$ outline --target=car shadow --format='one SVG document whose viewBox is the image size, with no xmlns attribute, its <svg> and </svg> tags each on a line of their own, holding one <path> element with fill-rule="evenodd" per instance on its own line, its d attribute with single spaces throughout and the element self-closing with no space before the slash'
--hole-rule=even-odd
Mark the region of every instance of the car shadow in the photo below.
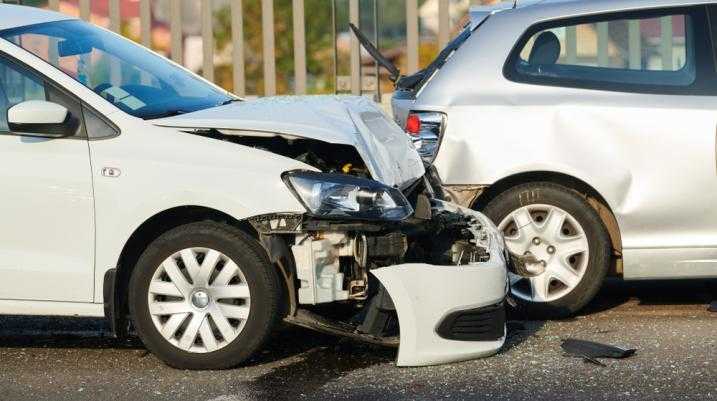
<svg viewBox="0 0 717 401">
<path fill-rule="evenodd" d="M 5 348 L 123 349 L 145 349 L 141 341 L 135 334 L 123 339 L 112 337 L 106 320 L 99 318 L 16 316 L 0 316 L 0 347 Z M 362 352 L 370 353 L 376 356 L 362 359 L 363 363 L 376 361 L 381 362 L 395 359 L 396 349 L 359 343 L 286 324 L 282 324 L 272 335 L 258 353 L 243 364 L 245 366 L 263 365 L 306 354 L 311 355 L 310 359 L 324 359 L 332 365 L 346 369 L 342 362 L 343 357 L 355 359 L 356 355 Z M 334 364 L 327 360 L 336 358 Z"/>
<path fill-rule="evenodd" d="M 501 354 L 507 353 L 538 333 L 545 324 L 545 321 L 533 320 L 525 320 L 520 313 L 514 312 L 509 314 L 510 319 L 520 319 L 518 320 L 509 320 L 507 323 L 507 334 L 505 343 L 498 353 Z"/>
<path fill-rule="evenodd" d="M 102 349 L 139 349 L 143 348 L 141 341 L 136 337 L 121 339 L 113 337 L 110 332 L 106 319 L 100 318 L 54 317 L 20 316 L 0 316 L 0 345 L 4 348 L 79 348 Z"/>
<path fill-rule="evenodd" d="M 706 305 L 717 299 L 717 280 L 708 279 L 698 280 L 657 280 L 635 281 L 625 281 L 618 279 L 607 279 L 596 297 L 579 315 L 584 316 L 607 311 L 628 303 L 635 303 L 639 306 L 678 305 Z"/>
<path fill-rule="evenodd" d="M 321 333 L 288 324 L 284 324 L 270 337 L 260 352 L 248 360 L 245 364 L 250 365 L 266 364 L 287 359 L 293 357 L 317 353 L 327 358 L 336 357 L 339 364 L 341 358 L 350 356 L 355 357 L 357 353 L 364 352 L 376 353 L 381 356 L 380 360 L 386 359 L 390 360 L 395 358 L 396 348 L 377 346 Z"/>
<path fill-rule="evenodd" d="M 338 379 L 354 371 L 380 364 L 393 363 L 397 352 L 395 348 L 385 347 L 357 342 L 349 339 L 334 337 L 295 327 L 289 327 L 277 333 L 258 356 L 249 361 L 249 364 L 261 364 L 291 357 L 291 362 L 277 367 L 249 382 L 235 383 L 234 390 L 241 394 L 248 395 L 249 399 L 282 401 L 299 399 L 317 391 L 327 383 Z"/>
</svg>

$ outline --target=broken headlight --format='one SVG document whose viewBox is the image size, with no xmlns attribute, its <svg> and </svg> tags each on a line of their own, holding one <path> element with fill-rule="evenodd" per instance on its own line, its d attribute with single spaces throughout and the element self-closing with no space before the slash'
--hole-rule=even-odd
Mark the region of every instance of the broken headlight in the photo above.
<svg viewBox="0 0 717 401">
<path fill-rule="evenodd" d="M 331 174 L 307 171 L 290 171 L 283 174 L 283 179 L 311 215 L 316 217 L 354 219 L 399 221 L 408 217 L 413 213 L 413 209 L 406 198 L 399 190 L 384 185 L 376 181 L 338 174 Z"/>
</svg>

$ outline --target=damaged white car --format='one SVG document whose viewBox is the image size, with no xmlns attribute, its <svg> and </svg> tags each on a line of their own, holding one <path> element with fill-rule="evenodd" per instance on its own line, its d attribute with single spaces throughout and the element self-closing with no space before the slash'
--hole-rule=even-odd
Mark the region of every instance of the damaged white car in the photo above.
<svg viewBox="0 0 717 401">
<path fill-rule="evenodd" d="M 504 303 L 507 292 L 507 257 L 501 235 L 484 215 L 435 199 L 430 175 L 406 135 L 371 102 L 361 98 L 281 98 L 244 102 L 174 64 L 110 32 L 59 14 L 24 7 L 0 5 L 0 183 L 3 187 L 0 241 L 0 314 L 107 316 L 116 335 L 126 334 L 131 323 L 147 347 L 170 366 L 193 369 L 224 368 L 239 364 L 257 351 L 279 321 L 381 344 L 399 345 L 398 364 L 406 366 L 442 363 L 490 355 L 501 347 L 506 337 Z"/>
</svg>

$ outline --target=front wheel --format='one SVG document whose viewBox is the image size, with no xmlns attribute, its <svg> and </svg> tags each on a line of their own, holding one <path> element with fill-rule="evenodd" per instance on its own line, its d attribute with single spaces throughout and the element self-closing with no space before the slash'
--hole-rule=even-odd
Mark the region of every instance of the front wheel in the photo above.
<svg viewBox="0 0 717 401">
<path fill-rule="evenodd" d="M 204 222 L 184 225 L 165 233 L 153 242 L 142 254 L 131 276 L 129 294 L 130 313 L 138 333 L 147 348 L 168 365 L 183 369 L 219 369 L 233 367 L 250 357 L 265 341 L 278 318 L 280 291 L 277 276 L 259 244 L 239 229 L 219 223 Z"/>
<path fill-rule="evenodd" d="M 512 294 L 532 318 L 563 318 L 572 315 L 584 307 L 598 292 L 606 275 L 610 261 L 609 236 L 597 212 L 579 195 L 570 189 L 551 183 L 535 183 L 517 186 L 499 195 L 488 204 L 483 212 L 495 222 L 504 235 L 508 250 L 517 255 L 532 255 L 537 264 L 531 270 L 540 273 L 534 277 L 526 278 L 511 274 Z"/>
</svg>

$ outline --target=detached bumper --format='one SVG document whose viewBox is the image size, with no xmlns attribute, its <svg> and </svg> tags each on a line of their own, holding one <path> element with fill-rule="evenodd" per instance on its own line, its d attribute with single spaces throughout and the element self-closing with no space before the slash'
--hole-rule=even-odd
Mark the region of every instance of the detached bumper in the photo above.
<svg viewBox="0 0 717 401">
<path fill-rule="evenodd" d="M 496 247 L 491 253 L 490 262 L 459 266 L 437 266 L 425 264 L 408 264 L 385 267 L 372 271 L 389 293 L 397 310 L 400 329 L 400 341 L 397 366 L 424 366 L 469 360 L 493 355 L 504 345 L 506 335 L 503 302 L 508 292 L 506 263 L 502 252 Z"/>
</svg>

